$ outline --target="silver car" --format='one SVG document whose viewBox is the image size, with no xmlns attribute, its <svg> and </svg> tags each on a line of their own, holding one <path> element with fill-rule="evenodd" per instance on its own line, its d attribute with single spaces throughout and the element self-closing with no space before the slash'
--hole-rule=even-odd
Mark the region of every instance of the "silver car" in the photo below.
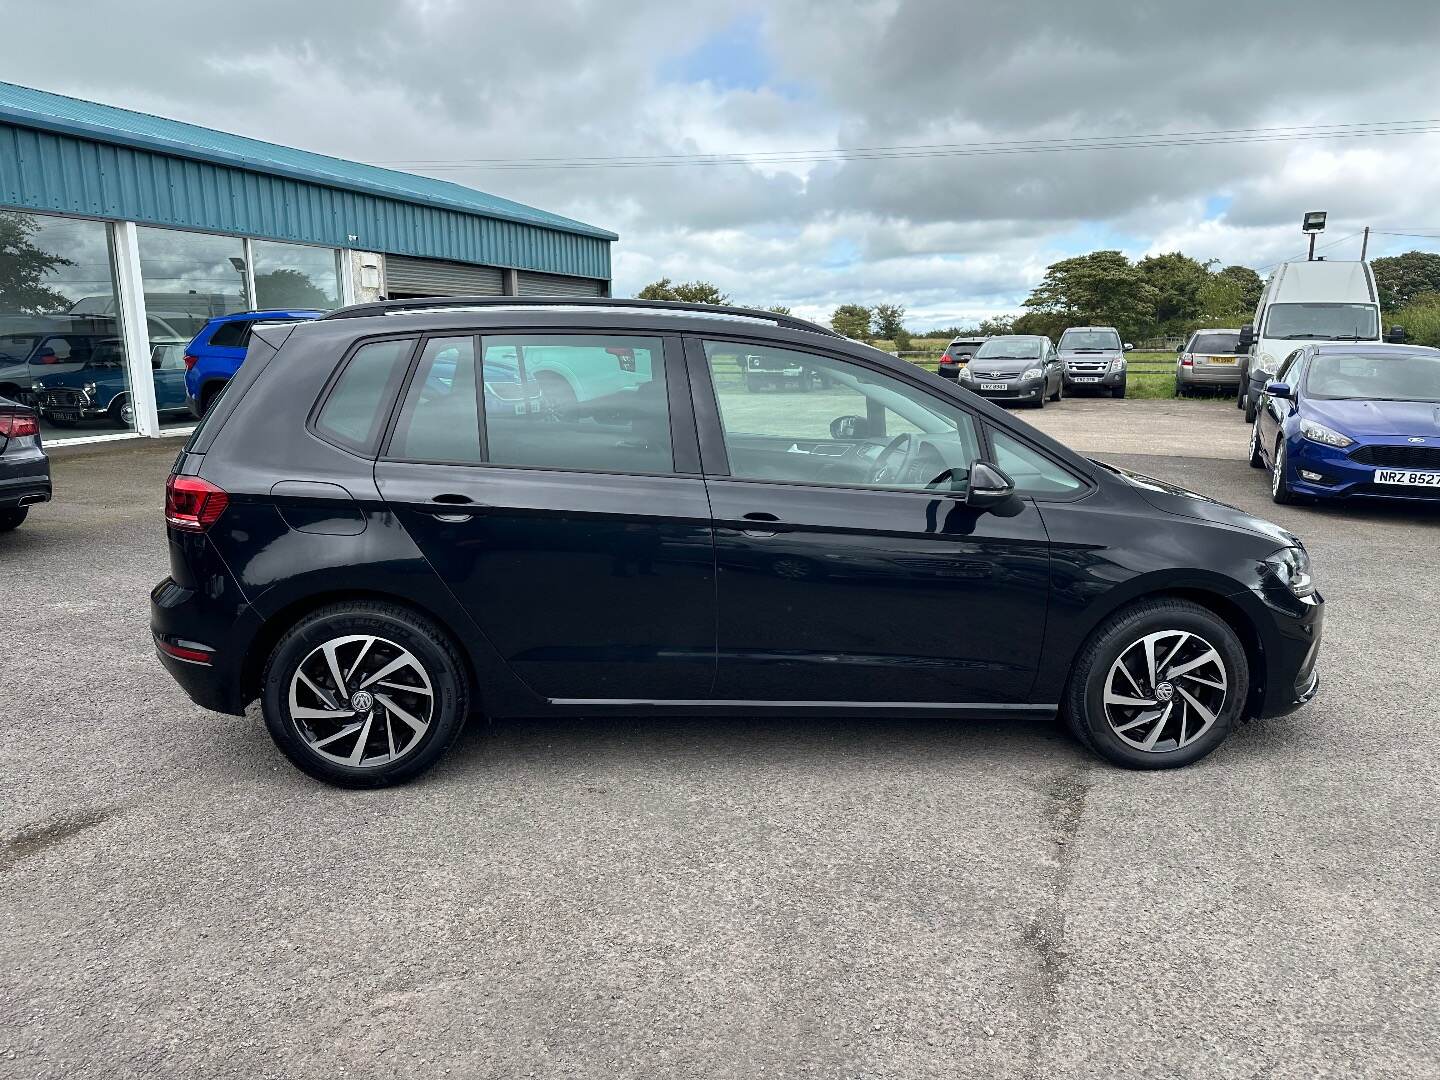
<svg viewBox="0 0 1440 1080">
<path fill-rule="evenodd" d="M 1189 396 L 1196 387 L 1223 388 L 1227 395 L 1240 386 L 1242 371 L 1241 358 L 1237 353 L 1239 329 L 1200 329 L 1193 332 L 1187 341 L 1177 349 L 1176 374 L 1176 396 Z"/>
</svg>

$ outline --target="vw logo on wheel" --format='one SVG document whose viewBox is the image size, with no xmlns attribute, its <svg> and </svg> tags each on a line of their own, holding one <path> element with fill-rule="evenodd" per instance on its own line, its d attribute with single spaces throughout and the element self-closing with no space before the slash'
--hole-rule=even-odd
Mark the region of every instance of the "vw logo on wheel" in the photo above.
<svg viewBox="0 0 1440 1080">
<path fill-rule="evenodd" d="M 356 713 L 362 713 L 370 711 L 374 705 L 373 695 L 369 691 L 363 690 L 359 690 L 350 698 L 350 706 Z"/>
</svg>

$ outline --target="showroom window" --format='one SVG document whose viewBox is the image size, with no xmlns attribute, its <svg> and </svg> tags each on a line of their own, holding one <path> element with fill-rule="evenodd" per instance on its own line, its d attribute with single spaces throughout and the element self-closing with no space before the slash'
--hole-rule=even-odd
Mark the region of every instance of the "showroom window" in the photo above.
<svg viewBox="0 0 1440 1080">
<path fill-rule="evenodd" d="M 136 230 L 146 310 L 150 323 L 151 346 L 164 343 L 156 335 L 164 333 L 166 340 L 188 342 L 211 317 L 249 309 L 244 243 L 240 238 L 141 226 Z"/>
<path fill-rule="evenodd" d="M 0 209 L 0 396 L 35 403 L 41 412 L 42 438 L 51 439 L 84 434 L 99 434 L 134 425 L 124 407 L 128 386 L 118 319 L 109 230 L 103 222 Z"/>
<path fill-rule="evenodd" d="M 263 310 L 278 309 L 286 310 L 309 309 L 330 310 L 340 306 L 340 290 L 338 260 L 336 249 L 260 240 L 251 243 L 254 265 L 255 308 Z"/>
</svg>

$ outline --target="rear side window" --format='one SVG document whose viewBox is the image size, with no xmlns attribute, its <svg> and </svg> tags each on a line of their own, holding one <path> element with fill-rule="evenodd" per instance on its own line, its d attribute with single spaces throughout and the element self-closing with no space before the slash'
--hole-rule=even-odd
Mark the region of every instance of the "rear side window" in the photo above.
<svg viewBox="0 0 1440 1080">
<path fill-rule="evenodd" d="M 479 419 L 474 336 L 429 338 L 413 378 L 390 445 L 389 455 L 403 459 L 443 463 L 473 464 L 483 462 L 482 437 Z"/>
<path fill-rule="evenodd" d="M 213 331 L 209 344 L 215 347 L 224 347 L 237 348 L 244 347 L 247 342 L 252 324 L 246 319 L 223 323 Z"/>
<path fill-rule="evenodd" d="M 315 422 L 316 430 L 324 436 L 351 449 L 363 452 L 375 449 L 388 411 L 387 406 L 403 374 L 415 344 L 414 337 L 365 343 L 353 352 L 327 396 Z"/>
</svg>

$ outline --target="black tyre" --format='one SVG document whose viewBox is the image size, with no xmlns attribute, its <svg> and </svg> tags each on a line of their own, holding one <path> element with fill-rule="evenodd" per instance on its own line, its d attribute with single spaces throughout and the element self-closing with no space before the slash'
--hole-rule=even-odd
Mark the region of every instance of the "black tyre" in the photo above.
<svg viewBox="0 0 1440 1080">
<path fill-rule="evenodd" d="M 207 414 L 227 383 L 212 383 L 202 388 L 200 400 L 200 413 L 202 417 Z"/>
<path fill-rule="evenodd" d="M 1247 393 L 1244 400 L 1244 414 L 1245 422 L 1250 423 L 1254 423 L 1258 410 L 1258 399 L 1255 395 L 1251 395 Z"/>
<path fill-rule="evenodd" d="M 133 429 L 135 425 L 134 409 L 128 393 L 113 401 L 108 411 L 108 416 L 111 424 L 116 427 L 128 430 Z"/>
<path fill-rule="evenodd" d="M 328 607 L 307 616 L 280 639 L 267 662 L 262 681 L 262 708 L 272 739 L 293 764 L 315 778 L 343 787 L 374 788 L 407 782 L 433 766 L 459 735 L 468 712 L 469 688 L 461 656 L 446 634 L 423 616 L 397 605 L 378 602 L 351 602 Z"/>
<path fill-rule="evenodd" d="M 1031 403 L 1033 408 L 1042 409 L 1046 406 L 1046 397 L 1043 385 L 1042 386 L 1041 391 L 1034 402 Z"/>
<path fill-rule="evenodd" d="M 1288 478 L 1288 456 L 1285 449 L 1285 443 L 1283 433 L 1277 440 L 1271 458 L 1271 489 L 1272 499 L 1276 504 L 1287 505 L 1298 503 L 1301 499 L 1291 491 Z"/>
<path fill-rule="evenodd" d="M 1251 426 L 1251 433 L 1249 443 L 1248 460 L 1252 468 L 1261 469 L 1265 467 L 1260 440 L 1259 424 L 1258 419 Z"/>
<path fill-rule="evenodd" d="M 1112 394 L 1114 398 L 1121 399 L 1126 398 L 1126 381 L 1122 380 L 1118 386 L 1113 389 Z"/>
<path fill-rule="evenodd" d="M 1063 379 L 1057 381 L 1056 388 L 1053 394 L 1051 395 L 1050 400 L 1057 403 L 1061 401 L 1063 397 Z"/>
<path fill-rule="evenodd" d="M 28 507 L 17 507 L 0 510 L 0 533 L 11 531 L 19 527 L 26 520 L 29 511 Z"/>
<path fill-rule="evenodd" d="M 1077 656 L 1062 709 L 1070 729 L 1083 744 L 1115 764 L 1135 769 L 1161 769 L 1185 766 L 1209 754 L 1224 741 L 1241 716 L 1249 691 L 1248 659 L 1234 630 L 1213 612 L 1183 600 L 1159 599 L 1138 603 L 1113 615 L 1095 631 Z"/>
</svg>

